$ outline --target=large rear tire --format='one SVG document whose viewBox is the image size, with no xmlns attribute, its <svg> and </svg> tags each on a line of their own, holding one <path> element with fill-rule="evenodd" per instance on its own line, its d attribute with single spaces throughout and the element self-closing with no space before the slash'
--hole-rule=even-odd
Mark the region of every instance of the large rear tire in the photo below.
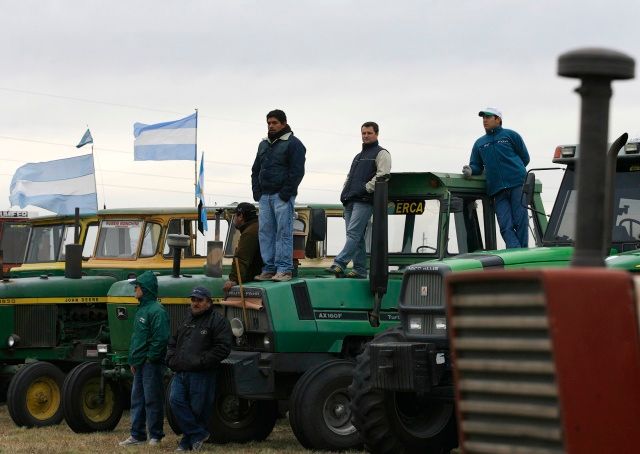
<svg viewBox="0 0 640 454">
<path fill-rule="evenodd" d="M 352 361 L 344 360 L 336 360 L 327 362 L 307 371 L 297 382 L 292 393 L 290 403 L 290 424 L 296 438 L 306 449 L 339 451 L 358 448 L 363 444 L 355 427 L 351 422 L 348 393 L 347 389 L 352 379 L 354 365 Z"/>
<path fill-rule="evenodd" d="M 70 428 L 77 433 L 87 433 L 101 431 L 111 431 L 116 427 L 122 415 L 124 403 L 122 388 L 118 382 L 105 379 L 104 399 L 99 398 L 101 374 L 101 368 L 99 364 L 94 362 L 85 362 L 75 367 L 68 375 L 64 382 L 63 389 L 63 406 L 65 419 Z"/>
<path fill-rule="evenodd" d="M 24 366 L 11 379 L 7 392 L 7 408 L 12 419 L 16 425 L 27 427 L 39 427 L 59 424 L 62 420 L 63 414 L 61 399 L 64 374 L 59 368 L 48 362 L 37 361 Z"/>
<path fill-rule="evenodd" d="M 209 442 L 220 444 L 231 442 L 238 443 L 244 443 L 254 441 L 263 441 L 270 435 L 275 425 L 278 415 L 278 400 L 247 400 L 234 395 L 218 391 L 215 398 L 213 413 L 208 425 L 210 434 Z"/>
<path fill-rule="evenodd" d="M 440 454 L 448 452 L 457 445 L 457 434 L 454 404 L 447 401 L 418 399 L 414 393 L 404 393 L 386 392 L 372 387 L 370 363 L 370 347 L 368 344 L 362 354 L 358 356 L 350 390 L 352 421 L 359 431 L 367 450 L 373 454 L 418 453 Z M 371 342 L 390 342 L 403 340 L 403 335 L 395 329 L 385 332 Z"/>
</svg>

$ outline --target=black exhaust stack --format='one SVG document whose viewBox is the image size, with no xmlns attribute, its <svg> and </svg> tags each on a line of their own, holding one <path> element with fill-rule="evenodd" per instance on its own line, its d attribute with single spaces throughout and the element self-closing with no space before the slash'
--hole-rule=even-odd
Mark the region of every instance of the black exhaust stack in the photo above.
<svg viewBox="0 0 640 454">
<path fill-rule="evenodd" d="M 65 245 L 65 277 L 72 279 L 80 279 L 82 276 L 82 258 L 83 246 L 79 244 L 80 234 L 80 217 L 79 208 L 75 207 L 74 232 L 74 243 Z"/>
<path fill-rule="evenodd" d="M 373 214 L 373 220 L 371 242 L 370 265 L 370 288 L 371 292 L 374 296 L 374 305 L 369 317 L 371 326 L 378 327 L 380 323 L 380 316 L 381 300 L 387 291 L 388 281 L 388 222 L 387 215 L 388 193 L 388 185 L 389 175 L 378 177 L 375 184 Z"/>
<path fill-rule="evenodd" d="M 577 171 L 577 185 L 579 189 L 577 197 L 577 211 L 581 217 L 581 222 L 576 224 L 575 249 L 571 266 L 603 266 L 610 234 L 604 231 L 608 223 L 605 218 L 612 214 L 603 210 L 607 205 L 607 191 L 603 182 L 607 182 L 608 170 L 606 155 L 608 130 L 609 104 L 612 92 L 611 81 L 617 79 L 629 79 L 634 77 L 634 60 L 625 54 L 607 49 L 587 48 L 568 52 L 560 56 L 558 62 L 558 75 L 566 77 L 580 78 L 583 84 L 575 90 L 581 95 L 580 154 Z"/>
<path fill-rule="evenodd" d="M 167 243 L 169 247 L 173 248 L 173 262 L 172 277 L 176 278 L 180 277 L 180 265 L 182 253 L 182 249 L 189 247 L 190 243 L 190 238 L 188 235 L 176 234 L 169 234 L 167 238 Z"/>
</svg>

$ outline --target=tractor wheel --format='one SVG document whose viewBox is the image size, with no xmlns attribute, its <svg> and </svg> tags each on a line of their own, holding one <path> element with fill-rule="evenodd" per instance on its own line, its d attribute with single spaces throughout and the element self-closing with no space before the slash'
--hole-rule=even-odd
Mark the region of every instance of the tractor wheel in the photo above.
<svg viewBox="0 0 640 454">
<path fill-rule="evenodd" d="M 106 379 L 103 399 L 100 398 L 101 366 L 94 362 L 85 362 L 75 367 L 68 375 L 64 382 L 63 389 L 63 406 L 65 419 L 70 428 L 77 433 L 87 433 L 99 431 L 111 431 L 116 427 L 122 415 L 124 402 L 122 388 L 118 382 Z"/>
<path fill-rule="evenodd" d="M 230 442 L 237 443 L 243 443 L 253 441 L 263 441 L 269 436 L 275 425 L 278 415 L 278 400 L 250 400 L 222 392 L 216 392 L 213 413 L 208 425 L 210 434 L 209 442 L 221 444 Z"/>
<path fill-rule="evenodd" d="M 172 411 L 170 403 L 170 396 L 171 384 L 175 376 L 174 374 L 170 379 L 168 384 L 165 389 L 165 411 L 166 417 L 170 427 L 176 435 L 182 435 L 183 432 L 179 426 L 176 418 Z"/>
<path fill-rule="evenodd" d="M 351 383 L 354 366 L 353 361 L 343 360 L 336 360 L 327 362 L 309 370 L 298 380 L 292 392 L 290 404 L 290 423 L 295 436 L 306 449 L 338 451 L 356 449 L 362 445 L 360 437 L 351 421 L 351 417 L 347 387 Z"/>
<path fill-rule="evenodd" d="M 12 419 L 16 425 L 27 427 L 38 427 L 58 424 L 62 421 L 63 415 L 61 401 L 61 392 L 65 374 L 57 367 L 51 363 L 38 361 L 22 367 L 12 378 L 7 392 L 7 408 Z"/>
<path fill-rule="evenodd" d="M 374 454 L 380 454 L 425 452 L 437 454 L 446 453 L 457 445 L 457 438 L 455 414 L 453 402 L 418 399 L 415 394 L 388 392 L 373 388 L 371 383 L 370 354 L 369 344 L 358 358 L 350 389 L 352 421 L 359 431 L 367 450 Z M 403 339 L 402 334 L 395 328 L 380 335 L 373 342 L 383 342 L 399 341 Z"/>
</svg>

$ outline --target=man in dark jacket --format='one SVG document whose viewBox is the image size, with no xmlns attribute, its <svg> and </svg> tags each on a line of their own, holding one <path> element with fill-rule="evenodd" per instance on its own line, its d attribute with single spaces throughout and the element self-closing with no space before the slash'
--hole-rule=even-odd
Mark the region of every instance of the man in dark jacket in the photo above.
<svg viewBox="0 0 640 454">
<path fill-rule="evenodd" d="M 360 278 L 367 278 L 365 233 L 368 222 L 372 214 L 373 206 L 373 194 L 377 177 L 389 174 L 391 169 L 391 157 L 388 151 L 380 146 L 378 141 L 379 125 L 373 122 L 365 122 L 361 128 L 362 142 L 363 140 L 362 151 L 357 154 L 353 160 L 341 194 L 341 201 L 344 206 L 344 215 L 346 231 L 346 242 L 341 252 L 335 257 L 333 265 L 325 270 L 339 277 Z M 353 261 L 353 269 L 345 274 L 346 267 L 350 261 Z"/>
<path fill-rule="evenodd" d="M 235 227 L 241 234 L 234 255 L 234 261 L 229 277 L 223 287 L 224 291 L 228 292 L 230 288 L 237 284 L 241 281 L 243 283 L 252 281 L 257 274 L 260 274 L 263 264 L 260 252 L 258 233 L 258 219 L 255 206 L 249 203 L 243 202 L 237 205 L 233 221 Z M 240 276 L 238 276 L 236 264 L 240 271 Z"/>
<path fill-rule="evenodd" d="M 157 301 L 158 285 L 157 279 L 154 273 L 148 270 L 130 283 L 135 286 L 135 295 L 139 302 L 135 317 L 130 343 L 128 361 L 134 378 L 131 393 L 131 436 L 118 444 L 125 446 L 141 444 L 147 440 L 147 428 L 149 435 L 149 445 L 157 445 L 164 436 L 163 428 L 164 414 L 163 404 L 164 400 L 163 377 L 165 369 L 164 362 L 169 334 L 169 318 L 167 312 Z"/>
<path fill-rule="evenodd" d="M 166 358 L 168 366 L 176 372 L 171 383 L 169 402 L 174 416 L 183 433 L 178 450 L 200 450 L 203 444 L 210 436 L 207 424 L 214 404 L 216 376 L 221 361 L 229 355 L 231 346 L 231 331 L 229 321 L 213 310 L 210 290 L 203 287 L 195 287 L 191 294 L 191 313 L 186 316 L 176 333 L 169 342 Z"/>
<path fill-rule="evenodd" d="M 486 134 L 478 139 L 473 145 L 469 165 L 463 166 L 463 174 L 467 177 L 480 174 L 484 171 L 486 178 L 486 186 L 487 194 L 494 198 L 497 219 L 501 233 L 507 248 L 523 248 L 528 247 L 528 219 L 527 210 L 523 202 L 522 189 L 526 174 L 526 166 L 529 162 L 529 154 L 522 138 L 517 132 L 502 127 L 502 114 L 499 110 L 489 107 L 479 112 L 479 116 L 483 118 L 483 125 Z"/>
<path fill-rule="evenodd" d="M 282 110 L 273 110 L 267 114 L 268 136 L 260 142 L 256 158 L 252 167 L 252 188 L 254 200 L 259 202 L 259 238 L 261 254 L 264 264 L 261 275 L 256 276 L 256 280 L 288 281 L 292 278 L 293 262 L 293 227 L 294 205 L 298 187 L 304 175 L 304 169 L 306 149 L 300 140 L 293 135 L 285 114 Z"/>
</svg>

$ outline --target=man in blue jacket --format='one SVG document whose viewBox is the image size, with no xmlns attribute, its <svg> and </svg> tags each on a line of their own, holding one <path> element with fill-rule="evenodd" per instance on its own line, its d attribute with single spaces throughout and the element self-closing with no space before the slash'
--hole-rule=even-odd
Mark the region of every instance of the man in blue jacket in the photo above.
<svg viewBox="0 0 640 454">
<path fill-rule="evenodd" d="M 304 169 L 306 149 L 300 140 L 294 136 L 287 122 L 286 114 L 281 110 L 273 110 L 267 114 L 268 136 L 260 142 L 252 170 L 252 188 L 254 200 L 259 202 L 259 236 L 260 250 L 264 265 L 261 274 L 254 278 L 260 281 L 287 281 L 292 278 L 293 264 L 293 227 L 294 205 L 298 187 L 304 175 Z"/>
<path fill-rule="evenodd" d="M 478 139 L 473 145 L 469 165 L 464 166 L 462 172 L 467 177 L 485 172 L 487 194 L 494 198 L 497 218 L 501 234 L 508 248 L 528 247 L 528 214 L 522 198 L 522 188 L 526 174 L 526 166 L 530 160 L 528 152 L 523 140 L 517 132 L 502 127 L 502 114 L 498 109 L 489 107 L 479 112 L 479 116 L 483 118 L 483 124 L 486 134 Z"/>
</svg>

